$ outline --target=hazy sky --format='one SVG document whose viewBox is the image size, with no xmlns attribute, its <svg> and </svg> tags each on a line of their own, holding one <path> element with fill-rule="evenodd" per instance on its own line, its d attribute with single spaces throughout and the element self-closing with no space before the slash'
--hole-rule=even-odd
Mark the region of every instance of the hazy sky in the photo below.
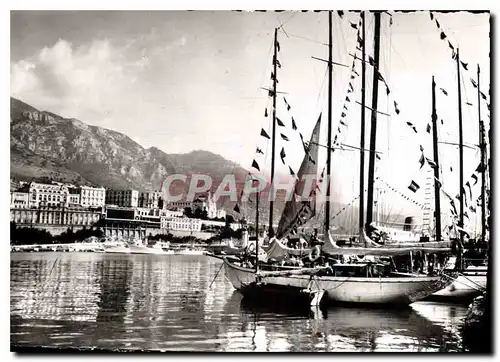
<svg viewBox="0 0 500 362">
<path fill-rule="evenodd" d="M 283 23 L 286 33 L 279 31 L 281 69 L 278 70 L 279 90 L 286 92 L 294 119 L 307 140 L 320 111 L 326 119 L 326 64 L 310 57 L 327 58 L 328 24 L 328 13 L 298 12 L 268 13 L 143 11 L 139 12 L 30 12 L 11 12 L 11 95 L 39 108 L 125 133 L 145 147 L 156 146 L 168 153 L 182 153 L 197 149 L 210 150 L 249 168 L 257 146 L 266 149 L 267 143 L 259 136 L 260 128 L 270 129 L 270 118 L 264 118 L 264 110 L 271 103 L 262 87 L 270 87 L 271 51 L 274 28 Z M 424 180 L 417 161 L 420 156 L 419 145 L 429 141 L 425 129 L 431 114 L 431 76 L 435 74 L 438 87 L 438 116 L 445 121 L 440 130 L 441 140 L 457 142 L 457 96 L 456 67 L 446 41 L 441 40 L 435 22 L 431 22 L 429 12 L 393 13 L 391 26 L 389 15 L 382 14 L 381 70 L 392 92 L 387 98 L 384 86 L 379 91 L 379 109 L 392 117 L 379 116 L 378 149 L 384 153 L 378 169 L 395 186 L 405 190 L 412 179 Z M 477 144 L 477 96 L 469 78 L 476 77 L 477 62 L 481 67 L 481 89 L 487 93 L 489 85 L 489 14 L 458 13 L 435 14 L 453 46 L 459 46 L 461 59 L 468 64 L 469 71 L 463 70 L 462 100 L 472 102 L 473 106 L 463 105 L 465 142 Z M 358 23 L 359 13 L 346 13 L 343 19 L 333 12 L 333 59 L 350 66 L 352 59 L 347 53 L 355 51 L 356 33 L 349 22 Z M 357 194 L 358 152 L 338 151 L 334 158 L 334 172 L 342 179 L 345 202 Z M 343 127 L 344 143 L 359 145 L 360 107 L 353 102 L 360 99 L 360 78 L 356 78 L 346 119 L 347 128 Z M 297 170 L 303 153 L 298 136 L 290 128 L 290 115 L 278 98 L 278 117 L 286 123 L 290 142 L 278 141 L 278 147 L 285 145 L 288 162 Z M 349 80 L 349 69 L 335 66 L 333 77 L 333 128 L 336 132 Z M 458 153 L 454 147 L 442 145 L 441 150 L 445 164 L 454 168 L 454 173 L 442 176 L 454 197 L 458 189 Z M 472 150 L 466 151 L 466 181 L 477 165 L 478 153 Z M 373 14 L 367 16 L 367 54 L 373 54 Z M 419 132 L 417 136 L 406 124 L 407 120 L 416 125 Z M 395 115 L 392 103 L 395 99 L 402 113 Z M 277 157 L 278 172 L 288 170 Z M 367 85 L 371 89 L 372 73 L 368 66 Z M 490 124 L 483 102 L 482 116 Z M 426 146 L 426 157 L 432 157 L 432 149 Z M 367 91 L 367 105 L 371 105 L 371 91 Z M 448 97 L 439 91 L 440 86 L 447 90 Z M 345 182 L 353 187 L 346 191 Z M 355 68 L 360 73 L 359 61 Z"/>
</svg>

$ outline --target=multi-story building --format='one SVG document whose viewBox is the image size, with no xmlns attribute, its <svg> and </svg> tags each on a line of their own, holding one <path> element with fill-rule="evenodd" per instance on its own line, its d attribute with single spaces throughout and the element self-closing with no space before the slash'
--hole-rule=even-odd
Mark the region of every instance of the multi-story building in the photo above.
<svg viewBox="0 0 500 362">
<path fill-rule="evenodd" d="M 86 207 L 101 207 L 105 205 L 106 195 L 106 190 L 102 187 L 98 188 L 85 186 L 81 186 L 80 189 L 80 202 L 81 206 Z"/>
<path fill-rule="evenodd" d="M 11 198 L 10 207 L 13 208 L 25 209 L 29 207 L 29 192 L 16 191 L 12 191 L 14 192 L 11 192 Z"/>
<path fill-rule="evenodd" d="M 68 189 L 69 194 L 68 195 L 68 206 L 71 207 L 80 206 L 80 189 L 78 188 L 74 188 L 74 187 Z"/>
<path fill-rule="evenodd" d="M 106 190 L 105 195 L 105 203 L 108 205 L 113 205 L 123 207 L 138 207 L 139 192 L 136 190 Z"/>
<path fill-rule="evenodd" d="M 175 217 L 181 217 L 184 215 L 184 211 L 182 210 L 174 210 L 162 209 L 164 210 L 160 210 L 160 216 L 168 218 Z"/>
<path fill-rule="evenodd" d="M 159 210 L 153 210 L 131 207 L 105 206 L 106 214 L 104 222 L 104 229 L 105 235 L 128 237 L 137 237 L 142 238 L 146 236 L 146 230 L 151 229 L 160 229 L 160 221 Z"/>
<path fill-rule="evenodd" d="M 168 231 L 183 231 L 194 232 L 201 231 L 201 220 L 192 218 L 182 217 L 161 217 L 161 229 L 164 229 Z"/>
<path fill-rule="evenodd" d="M 168 202 L 166 203 L 166 207 L 169 209 L 179 210 L 183 210 L 186 208 L 192 208 L 192 203 L 187 201 L 176 201 L 174 202 Z"/>
<path fill-rule="evenodd" d="M 99 221 L 102 217 L 102 213 L 99 211 L 95 211 L 78 207 L 73 208 L 69 207 L 63 207 L 43 206 L 41 205 L 36 208 L 22 209 L 24 208 L 11 208 L 10 212 L 11 220 L 19 224 L 30 224 L 53 225 L 82 226 L 90 226 Z"/>
<path fill-rule="evenodd" d="M 139 198 L 138 206 L 140 207 L 153 209 L 154 208 L 158 208 L 159 206 L 159 201 L 161 198 L 161 193 L 159 192 L 141 192 Z"/>
<path fill-rule="evenodd" d="M 105 211 L 105 217 L 108 221 L 108 219 L 117 220 L 135 220 L 139 219 L 139 210 L 136 208 L 125 207 L 111 206 L 106 206 Z"/>
<path fill-rule="evenodd" d="M 30 193 L 29 206 L 32 207 L 46 206 L 57 207 L 61 207 L 68 206 L 68 188 L 66 185 L 58 183 L 46 184 L 31 182 L 29 186 L 29 195 Z"/>
<path fill-rule="evenodd" d="M 222 228 L 226 226 L 226 222 L 224 221 L 205 220 L 201 220 L 201 224 L 206 226 L 209 227 L 217 227 Z M 240 223 L 236 222 L 233 223 L 232 223 L 228 226 L 233 230 L 237 230 L 243 226 Z"/>
</svg>

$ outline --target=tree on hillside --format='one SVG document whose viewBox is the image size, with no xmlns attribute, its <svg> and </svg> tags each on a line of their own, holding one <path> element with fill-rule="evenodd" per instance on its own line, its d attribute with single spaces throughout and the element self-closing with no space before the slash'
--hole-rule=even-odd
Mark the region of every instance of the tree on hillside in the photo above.
<svg viewBox="0 0 500 362">
<path fill-rule="evenodd" d="M 194 213 L 194 217 L 198 219 L 202 219 L 203 215 L 203 213 L 201 209 L 196 209 Z"/>
<path fill-rule="evenodd" d="M 49 244 L 53 243 L 53 237 L 51 233 L 44 230 L 33 228 L 18 228 L 15 223 L 11 223 L 11 230 L 10 240 L 12 245 L 22 245 L 45 244 Z"/>
</svg>

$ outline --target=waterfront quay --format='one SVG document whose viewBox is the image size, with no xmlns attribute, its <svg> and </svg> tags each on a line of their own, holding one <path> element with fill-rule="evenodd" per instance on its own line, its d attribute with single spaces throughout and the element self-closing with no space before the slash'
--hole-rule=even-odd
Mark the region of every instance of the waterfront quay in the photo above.
<svg viewBox="0 0 500 362">
<path fill-rule="evenodd" d="M 56 237 L 64 233 L 92 229 L 100 230 L 103 237 L 116 237 L 142 239 L 151 236 L 169 234 L 179 237 L 191 237 L 203 240 L 210 238 L 219 230 L 227 226 L 234 230 L 240 229 L 241 225 L 235 221 L 231 215 L 227 215 L 223 209 L 217 208 L 216 202 L 210 193 L 197 197 L 191 202 L 170 202 L 163 200 L 160 192 L 141 192 L 132 189 L 122 190 L 114 190 L 101 187 L 79 186 L 50 181 L 45 183 L 31 182 L 11 183 L 10 221 L 18 228 L 25 228 L 43 230 Z"/>
</svg>

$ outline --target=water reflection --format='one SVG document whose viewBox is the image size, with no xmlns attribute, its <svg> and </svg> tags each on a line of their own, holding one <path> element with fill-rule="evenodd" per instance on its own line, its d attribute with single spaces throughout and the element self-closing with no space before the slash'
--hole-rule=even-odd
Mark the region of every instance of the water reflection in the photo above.
<svg viewBox="0 0 500 362">
<path fill-rule="evenodd" d="M 241 301 L 241 309 L 244 313 L 256 316 L 255 326 L 266 326 L 267 335 L 273 340 L 281 338 L 282 332 L 287 327 L 290 331 L 287 342 L 298 350 L 337 351 L 380 351 L 391 350 L 412 351 L 440 350 L 449 337 L 440 325 L 434 324 L 411 308 L 397 309 L 377 309 L 334 307 L 324 310 L 301 308 L 282 308 L 270 307 L 263 304 L 257 305 L 253 302 Z"/>
<path fill-rule="evenodd" d="M 234 290 L 222 272 L 213 280 L 221 266 L 219 261 L 200 256 L 113 255 L 89 253 L 20 253 L 11 255 L 11 344 L 17 346 L 93 347 L 111 349 L 135 349 L 209 351 L 382 351 L 386 350 L 443 351 L 460 349 L 460 337 L 457 332 L 466 308 L 420 303 L 401 310 L 387 310 L 344 308 L 330 308 L 326 310 L 311 310 L 308 306 L 299 308 L 272 307 L 264 303 L 250 303 Z"/>
</svg>

